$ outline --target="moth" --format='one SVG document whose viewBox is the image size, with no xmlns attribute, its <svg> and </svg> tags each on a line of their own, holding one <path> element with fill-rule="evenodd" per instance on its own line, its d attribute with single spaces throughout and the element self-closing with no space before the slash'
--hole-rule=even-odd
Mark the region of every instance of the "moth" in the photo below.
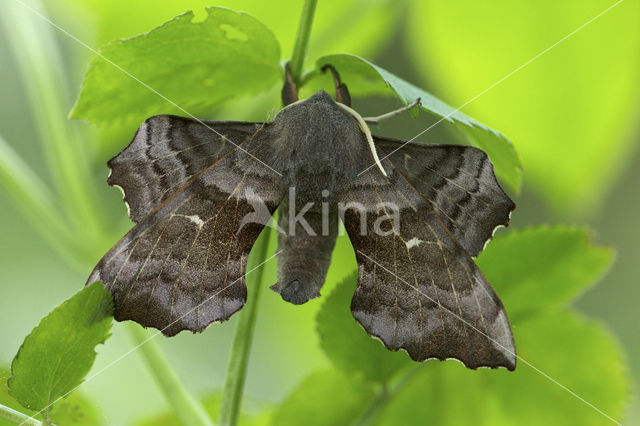
<svg viewBox="0 0 640 426">
<path fill-rule="evenodd" d="M 248 254 L 267 221 L 278 208 L 278 281 L 272 288 L 287 301 L 298 305 L 320 296 L 341 220 L 354 248 L 358 265 L 358 284 L 350 306 L 354 317 L 371 336 L 379 339 L 390 350 L 404 349 L 415 360 L 456 358 L 472 369 L 483 366 L 513 370 L 517 360 L 511 328 L 502 303 L 472 258 L 479 254 L 497 226 L 507 225 L 515 205 L 500 187 L 486 153 L 471 146 L 425 144 L 372 136 L 364 119 L 349 107 L 350 97 L 335 68 L 328 66 L 335 80 L 336 100 L 322 90 L 305 100 L 298 100 L 296 86 L 288 72 L 282 92 L 284 107 L 271 122 L 204 121 L 169 115 L 152 116 L 142 124 L 129 145 L 108 162 L 111 172 L 107 183 L 121 188 L 135 226 L 99 261 L 87 282 L 101 281 L 113 292 L 116 320 L 133 320 L 146 327 L 155 327 L 170 337 L 184 330 L 201 331 L 214 322 L 226 320 L 244 306 L 247 294 L 244 276 Z"/>
</svg>

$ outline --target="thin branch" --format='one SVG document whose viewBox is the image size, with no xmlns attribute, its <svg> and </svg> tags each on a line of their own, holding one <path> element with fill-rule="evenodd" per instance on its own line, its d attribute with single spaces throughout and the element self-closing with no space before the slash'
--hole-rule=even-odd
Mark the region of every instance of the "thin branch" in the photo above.
<svg viewBox="0 0 640 426">
<path fill-rule="evenodd" d="M 264 266 L 261 266 L 252 277 L 251 283 L 246 305 L 238 315 L 228 362 L 218 422 L 220 426 L 235 426 L 238 422 L 250 352 L 253 338 L 259 300 L 263 284 Z M 265 261 L 272 230 L 267 227 L 265 236 L 259 239 L 254 247 L 256 252 L 252 264 L 258 265 Z M 252 270 L 248 264 L 247 270 Z"/>
<path fill-rule="evenodd" d="M 238 422 L 250 350 L 252 342 L 259 297 L 262 285 L 262 277 L 264 269 L 260 269 L 254 277 L 254 283 L 251 287 L 253 292 L 248 299 L 245 307 L 238 315 L 238 320 L 235 329 L 225 381 L 220 411 L 219 422 L 220 426 L 235 426 Z M 299 25 L 291 60 L 289 64 L 294 81 L 299 83 L 307 49 L 317 0 L 305 0 Z M 256 249 L 257 263 L 265 260 L 271 232 L 270 229 L 261 241 L 256 242 Z"/>
<path fill-rule="evenodd" d="M 13 409 L 4 405 L 0 404 L 0 418 L 5 419 L 19 425 L 36 426 L 42 426 L 43 423 L 30 417 L 30 416 Z"/>
<path fill-rule="evenodd" d="M 312 24 L 314 16 L 317 0 L 305 0 L 292 55 L 290 63 L 290 70 L 295 83 L 299 85 L 301 78 L 301 74 L 308 46 Z"/>
</svg>

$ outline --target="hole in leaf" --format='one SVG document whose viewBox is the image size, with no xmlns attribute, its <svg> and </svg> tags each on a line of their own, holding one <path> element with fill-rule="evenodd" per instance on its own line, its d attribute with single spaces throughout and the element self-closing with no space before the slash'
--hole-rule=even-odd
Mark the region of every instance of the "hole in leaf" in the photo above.
<svg viewBox="0 0 640 426">
<path fill-rule="evenodd" d="M 193 16 L 191 23 L 200 23 L 206 21 L 209 15 L 209 11 L 205 8 L 195 8 L 192 10 Z"/>
<path fill-rule="evenodd" d="M 218 27 L 224 32 L 226 38 L 233 41 L 247 41 L 248 39 L 247 35 L 233 26 L 228 24 L 222 24 Z"/>
</svg>

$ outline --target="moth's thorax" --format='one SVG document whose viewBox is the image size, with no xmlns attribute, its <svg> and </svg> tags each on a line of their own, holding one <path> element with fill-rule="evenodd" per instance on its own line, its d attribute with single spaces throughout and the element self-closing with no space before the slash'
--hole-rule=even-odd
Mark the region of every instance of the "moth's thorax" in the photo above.
<svg viewBox="0 0 640 426">
<path fill-rule="evenodd" d="M 327 184 L 354 177 L 357 173 L 358 158 L 367 154 L 367 142 L 356 120 L 341 108 L 336 103 L 327 93 L 321 90 L 308 99 L 291 105 L 283 109 L 276 117 L 270 129 L 277 134 L 277 144 L 283 160 L 282 168 L 284 176 L 300 184 L 300 179 L 323 179 Z"/>
</svg>

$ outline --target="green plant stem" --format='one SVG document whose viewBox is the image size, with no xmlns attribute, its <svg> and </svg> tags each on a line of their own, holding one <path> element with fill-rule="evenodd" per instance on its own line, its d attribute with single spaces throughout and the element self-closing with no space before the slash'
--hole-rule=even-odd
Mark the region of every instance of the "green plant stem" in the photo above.
<svg viewBox="0 0 640 426">
<path fill-rule="evenodd" d="M 301 74 L 308 46 L 313 19 L 317 2 L 317 0 L 305 0 L 300 21 L 291 59 L 289 65 L 292 76 L 296 84 L 300 84 Z"/>
<path fill-rule="evenodd" d="M 50 25 L 40 17 L 19 2 L 12 1 L 3 3 L 3 10 L 0 16 L 4 21 L 5 32 L 14 57 L 24 79 L 24 86 L 30 102 L 34 120 L 53 180 L 56 191 L 61 195 L 64 211 L 71 220 L 72 225 L 82 232 L 85 240 L 100 242 L 104 237 L 100 221 L 100 215 L 94 199 L 94 192 L 90 189 L 91 175 L 89 169 L 87 136 L 80 133 L 78 128 L 68 120 L 66 114 L 70 106 L 69 93 L 64 72 L 64 61 Z M 43 4 L 36 0 L 31 0 L 29 5 L 37 10 L 44 10 Z"/>
<path fill-rule="evenodd" d="M 42 422 L 38 421 L 27 415 L 4 405 L 0 404 L 0 418 L 5 419 L 14 423 L 17 424 L 32 426 L 41 426 Z"/>
<path fill-rule="evenodd" d="M 244 309 L 239 313 L 234 333 L 225 380 L 220 410 L 219 421 L 219 426 L 235 426 L 238 421 L 240 411 L 247 368 L 257 312 L 259 298 L 261 291 L 264 268 L 260 267 L 253 276 L 254 284 L 248 287 L 252 289 Z M 289 65 L 294 81 L 299 82 L 307 50 L 317 0 L 305 0 L 291 60 Z M 252 264 L 258 265 L 265 260 L 271 234 L 270 229 L 261 241 L 256 242 L 254 261 Z M 248 266 L 247 271 L 253 269 Z"/>
<path fill-rule="evenodd" d="M 213 423 L 199 401 L 186 389 L 173 369 L 157 343 L 151 338 L 153 335 L 149 332 L 136 324 L 130 324 L 129 329 L 130 333 L 143 356 L 158 386 L 165 396 L 168 402 L 172 407 L 175 414 L 184 425 L 205 426 L 213 426 Z"/>
<path fill-rule="evenodd" d="M 412 366 L 403 374 L 389 384 L 381 387 L 379 393 L 373 398 L 371 402 L 358 418 L 352 423 L 352 426 L 371 426 L 375 424 L 378 419 L 380 414 L 393 399 L 411 380 L 423 365 L 415 365 L 417 366 Z"/>
<path fill-rule="evenodd" d="M 271 234 L 271 230 L 267 229 L 266 234 L 256 242 L 255 251 L 252 262 L 247 267 L 248 272 L 258 268 L 254 273 L 250 274 L 252 285 L 248 285 L 248 296 L 246 305 L 238 315 L 228 363 L 223 391 L 219 417 L 219 426 L 235 426 L 238 421 L 247 369 L 257 313 L 259 299 L 263 285 L 264 266 L 259 265 L 265 261 Z"/>
</svg>

